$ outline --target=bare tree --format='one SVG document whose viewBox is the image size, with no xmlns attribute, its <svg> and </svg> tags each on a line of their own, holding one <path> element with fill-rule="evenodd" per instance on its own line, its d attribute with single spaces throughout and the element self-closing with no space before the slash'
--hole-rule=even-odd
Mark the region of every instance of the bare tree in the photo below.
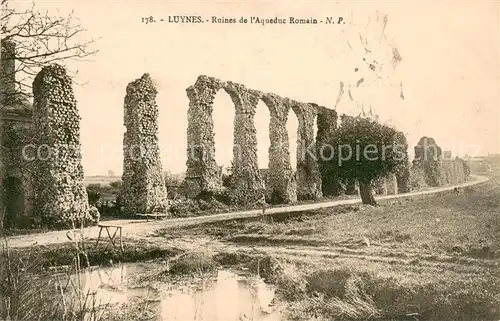
<svg viewBox="0 0 500 321">
<path fill-rule="evenodd" d="M 33 77 L 38 73 L 41 67 L 50 63 L 81 59 L 96 54 L 97 50 L 92 49 L 93 39 L 82 41 L 80 36 L 85 32 L 72 12 L 66 17 L 50 15 L 47 10 L 40 10 L 33 5 L 27 9 L 18 9 L 9 7 L 9 0 L 1 0 L 0 24 L 1 54 L 0 85 L 0 107 L 19 105 L 23 105 L 31 95 L 31 86 Z M 3 118 L 0 114 L 0 145 L 2 145 L 0 157 L 0 213 L 5 212 L 4 187 L 3 180 L 5 169 L 4 164 L 14 164 L 12 159 L 8 158 L 4 149 L 5 136 Z"/>
<path fill-rule="evenodd" d="M 28 9 L 17 9 L 9 8 L 9 1 L 2 0 L 1 25 L 2 57 L 2 86 L 6 92 L 3 100 L 8 103 L 12 99 L 19 99 L 19 96 L 31 95 L 31 84 L 33 77 L 37 74 L 41 67 L 50 63 L 81 59 L 96 54 L 97 50 L 91 48 L 96 39 L 81 40 L 81 34 L 85 31 L 72 11 L 67 17 L 51 15 L 47 10 L 39 10 L 34 4 Z"/>
</svg>

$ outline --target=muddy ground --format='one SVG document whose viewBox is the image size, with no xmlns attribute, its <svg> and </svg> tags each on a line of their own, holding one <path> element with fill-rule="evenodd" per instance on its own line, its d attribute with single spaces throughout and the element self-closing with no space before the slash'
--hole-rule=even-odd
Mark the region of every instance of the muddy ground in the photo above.
<svg viewBox="0 0 500 321">
<path fill-rule="evenodd" d="M 90 241 L 84 243 L 81 260 L 88 260 L 88 265 L 112 265 L 121 262 L 147 262 L 150 268 L 135 283 L 144 287 L 159 283 L 198 283 L 222 267 L 258 275 L 277 287 L 277 300 L 286 320 L 496 320 L 500 317 L 500 197 L 500 175 L 489 173 L 491 180 L 472 187 L 463 189 L 458 193 L 452 192 L 431 196 L 383 201 L 379 206 L 345 205 L 333 208 L 291 213 L 281 213 L 270 216 L 201 224 L 193 226 L 169 227 L 125 239 L 123 252 L 102 244 L 97 247 Z M 74 261 L 75 244 L 67 243 L 36 248 L 40 270 L 47 270 L 51 266 L 71 265 Z M 114 308 L 111 314 L 115 320 L 127 320 L 145 312 L 148 300 L 143 299 L 121 308 Z M 16 250 L 17 255 L 26 255 L 28 248 Z"/>
</svg>

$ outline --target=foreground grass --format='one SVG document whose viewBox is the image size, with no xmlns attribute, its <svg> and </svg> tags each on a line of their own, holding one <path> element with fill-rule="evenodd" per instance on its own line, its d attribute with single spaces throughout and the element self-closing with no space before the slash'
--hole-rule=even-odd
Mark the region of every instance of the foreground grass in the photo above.
<svg viewBox="0 0 500 321">
<path fill-rule="evenodd" d="M 244 220 L 206 224 L 174 230 L 168 229 L 157 234 L 166 238 L 209 237 L 232 246 L 247 255 L 257 252 L 268 256 L 275 267 L 267 281 L 277 284 L 279 297 L 289 304 L 287 319 L 306 320 L 498 320 L 500 316 L 500 275 L 499 271 L 500 231 L 500 180 L 495 176 L 490 181 L 458 193 L 450 193 L 381 203 L 379 207 L 348 206 L 275 216 L 273 220 Z M 233 263 L 241 262 L 245 256 L 233 256 Z"/>
<path fill-rule="evenodd" d="M 95 247 L 95 241 L 86 241 L 77 256 L 73 243 L 56 244 L 48 246 L 33 246 L 29 248 L 20 248 L 10 249 L 11 256 L 17 259 L 28 260 L 33 257 L 36 257 L 37 263 L 35 272 L 41 272 L 51 268 L 73 265 L 76 256 L 85 264 L 91 266 L 106 266 L 121 263 L 141 262 L 150 260 L 161 259 L 166 259 L 181 254 L 184 250 L 172 247 L 163 247 L 143 241 L 124 240 L 123 251 L 117 248 L 102 243 Z"/>
</svg>

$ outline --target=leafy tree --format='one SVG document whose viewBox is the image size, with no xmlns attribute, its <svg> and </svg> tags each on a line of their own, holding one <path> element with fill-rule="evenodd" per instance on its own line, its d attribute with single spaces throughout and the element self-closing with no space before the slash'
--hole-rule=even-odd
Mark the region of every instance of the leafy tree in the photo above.
<svg viewBox="0 0 500 321">
<path fill-rule="evenodd" d="M 101 194 L 101 190 L 102 188 L 100 184 L 89 184 L 86 188 L 88 196 L 88 200 L 90 205 L 98 207 L 100 204 L 102 195 Z"/>
<path fill-rule="evenodd" d="M 122 182 L 123 181 L 120 180 L 116 181 L 110 182 L 110 187 L 111 187 L 113 191 L 117 192 L 121 189 L 122 183 Z"/>
<path fill-rule="evenodd" d="M 329 152 L 323 150 L 322 155 L 328 165 L 335 169 L 340 180 L 357 180 L 359 184 L 361 197 L 363 204 L 377 205 L 371 189 L 374 180 L 399 171 L 405 168 L 408 160 L 406 139 L 402 133 L 391 127 L 380 123 L 376 120 L 365 117 L 352 117 L 343 115 L 341 119 L 341 124 L 330 141 Z"/>
</svg>

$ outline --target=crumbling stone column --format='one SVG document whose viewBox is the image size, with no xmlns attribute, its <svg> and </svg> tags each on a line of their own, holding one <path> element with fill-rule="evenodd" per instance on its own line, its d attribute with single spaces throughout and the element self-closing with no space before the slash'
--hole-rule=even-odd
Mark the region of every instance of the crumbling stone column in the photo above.
<svg viewBox="0 0 500 321">
<path fill-rule="evenodd" d="M 454 185 L 465 182 L 466 180 L 466 169 L 462 160 L 457 158 L 458 159 L 446 160 L 442 160 L 441 166 L 441 170 L 446 178 L 446 183 Z"/>
<path fill-rule="evenodd" d="M 275 94 L 267 93 L 262 96 L 262 101 L 268 106 L 270 113 L 270 133 L 269 168 L 267 177 L 266 188 L 266 198 L 268 202 L 275 203 L 292 203 L 297 201 L 296 181 L 290 161 L 289 139 L 286 127 L 286 123 L 291 109 L 291 100 L 282 98 Z"/>
<path fill-rule="evenodd" d="M 1 39 L 1 48 L 0 71 L 0 103 L 2 103 L 2 108 L 9 107 L 9 102 L 15 93 L 16 92 L 15 83 L 15 70 L 16 72 L 15 62 L 16 46 L 14 42 L 6 39 Z"/>
<path fill-rule="evenodd" d="M 35 194 L 34 199 L 35 212 L 42 217 L 42 223 L 53 225 L 71 226 L 73 223 L 78 225 L 86 220 L 90 220 L 88 198 L 83 180 L 83 168 L 81 164 L 80 127 L 80 118 L 73 92 L 71 80 L 64 67 L 54 64 L 43 68 L 34 79 L 33 88 L 34 100 L 33 117 L 38 155 L 36 159 L 36 173 L 34 183 Z"/>
<path fill-rule="evenodd" d="M 120 198 L 124 213 L 129 214 L 163 212 L 167 211 L 167 194 L 161 162 L 158 141 L 158 107 L 156 103 L 157 91 L 152 82 L 150 75 L 146 74 L 127 85 L 124 107 L 124 124 L 126 128 L 123 141 L 124 146 L 123 173 L 122 179 L 123 183 Z"/>
<path fill-rule="evenodd" d="M 317 111 L 314 105 L 292 101 L 292 109 L 298 118 L 298 138 L 299 142 L 297 148 L 297 198 L 300 200 L 314 200 L 322 197 L 321 176 L 318 165 L 318 158 L 316 153 L 315 138 L 316 134 L 314 131 L 314 122 L 317 116 Z"/>
<path fill-rule="evenodd" d="M 254 90 L 249 90 L 243 85 L 230 82 L 226 82 L 223 88 L 230 95 L 235 107 L 234 132 L 233 161 L 233 175 L 231 188 L 240 191 L 245 191 L 245 193 L 255 194 L 254 198 L 259 199 L 264 195 L 264 186 L 259 172 L 257 154 L 257 139 L 254 119 L 258 102 L 259 102 L 261 93 Z"/>
<path fill-rule="evenodd" d="M 425 173 L 426 184 L 431 187 L 435 187 L 443 185 L 446 179 L 441 169 L 441 157 L 442 151 L 433 138 L 427 137 L 422 137 L 419 142 L 414 148 L 415 154 L 414 166 L 418 167 L 422 167 Z"/>
<path fill-rule="evenodd" d="M 194 86 L 190 86 L 186 91 L 189 99 L 187 139 L 187 163 L 186 177 L 184 183 L 184 189 L 189 196 L 193 197 L 204 191 L 209 191 L 220 190 L 222 186 L 222 180 L 218 173 L 218 169 L 215 158 L 214 126 L 213 121 L 213 102 L 216 94 L 223 84 L 220 80 L 202 75 L 203 76 L 199 76 Z"/>
<path fill-rule="evenodd" d="M 318 130 L 316 138 L 316 146 L 317 154 L 319 159 L 318 164 L 322 182 L 321 186 L 323 195 L 326 196 L 337 196 L 343 194 L 344 190 L 336 171 L 331 163 L 332 154 L 333 150 L 333 146 L 330 146 L 337 124 L 338 115 L 336 111 L 325 107 L 316 105 L 317 113 L 317 124 Z"/>
</svg>

